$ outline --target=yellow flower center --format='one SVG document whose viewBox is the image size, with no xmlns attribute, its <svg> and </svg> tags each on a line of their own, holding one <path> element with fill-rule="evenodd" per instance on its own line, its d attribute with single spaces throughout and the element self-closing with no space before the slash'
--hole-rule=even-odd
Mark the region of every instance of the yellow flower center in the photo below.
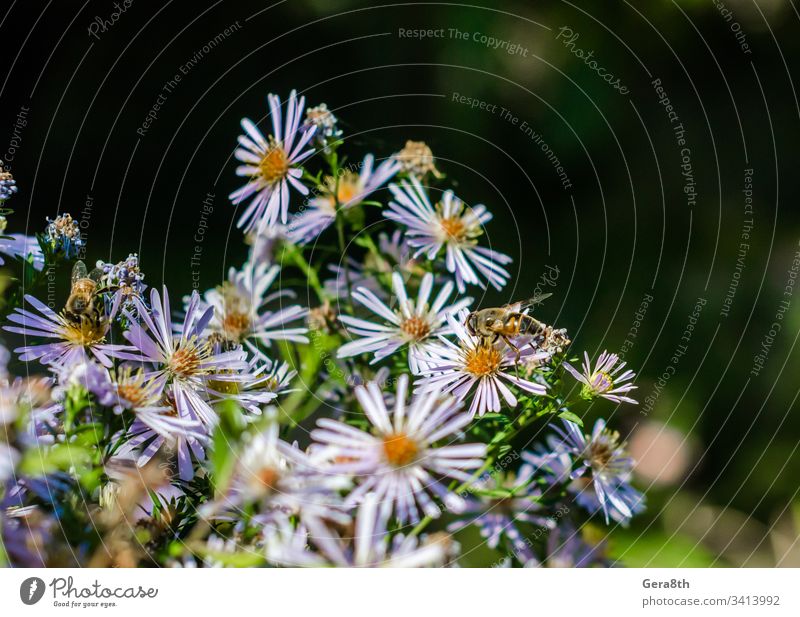
<svg viewBox="0 0 800 617">
<path fill-rule="evenodd" d="M 204 343 L 198 343 L 194 337 L 183 345 L 183 346 L 175 350 L 169 361 L 169 369 L 175 376 L 186 378 L 201 373 L 200 367 L 202 362 L 210 353 L 208 345 Z"/>
<path fill-rule="evenodd" d="M 415 460 L 419 452 L 418 445 L 404 433 L 400 432 L 386 435 L 383 439 L 383 448 L 386 461 L 391 465 L 395 467 L 402 467 L 407 465 Z"/>
<path fill-rule="evenodd" d="M 477 377 L 482 377 L 496 373 L 500 367 L 502 360 L 502 355 L 500 351 L 493 346 L 481 344 L 470 350 L 466 354 L 464 363 L 466 371 Z"/>
<path fill-rule="evenodd" d="M 358 195 L 359 191 L 358 181 L 359 177 L 358 175 L 351 172 L 348 172 L 340 176 L 337 189 L 337 199 L 340 204 L 347 204 L 353 200 Z"/>
<path fill-rule="evenodd" d="M 226 311 L 225 315 L 222 322 L 222 328 L 225 334 L 228 339 L 237 341 L 250 329 L 251 323 L 250 314 L 237 311 Z"/>
<path fill-rule="evenodd" d="M 413 316 L 402 321 L 400 325 L 400 329 L 413 340 L 418 341 L 425 339 L 430 333 L 430 326 L 426 320 L 417 316 Z"/>
<path fill-rule="evenodd" d="M 256 479 L 261 488 L 269 492 L 276 490 L 280 479 L 280 473 L 275 469 L 271 467 L 265 467 L 258 471 L 256 475 Z"/>
<path fill-rule="evenodd" d="M 274 184 L 281 180 L 286 176 L 290 166 L 287 154 L 281 145 L 273 142 L 262 159 L 259 164 L 260 173 L 263 180 L 268 184 Z"/>
<path fill-rule="evenodd" d="M 443 231 L 447 238 L 452 241 L 459 242 L 464 241 L 467 236 L 466 231 L 466 226 L 460 217 L 446 217 L 439 220 Z"/>
<path fill-rule="evenodd" d="M 91 319 L 82 315 L 79 321 L 64 319 L 61 335 L 64 339 L 76 345 L 87 346 L 101 343 L 104 341 L 107 325 L 104 321 L 97 319 Z"/>
</svg>

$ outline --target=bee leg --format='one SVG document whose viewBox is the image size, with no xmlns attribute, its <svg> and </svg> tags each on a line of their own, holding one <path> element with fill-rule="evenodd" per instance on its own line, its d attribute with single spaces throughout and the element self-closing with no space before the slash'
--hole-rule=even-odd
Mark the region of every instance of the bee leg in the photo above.
<svg viewBox="0 0 800 617">
<path fill-rule="evenodd" d="M 521 350 L 515 345 L 511 341 L 507 336 L 501 335 L 506 344 L 515 351 L 515 365 L 519 364 L 521 354 Z"/>
</svg>

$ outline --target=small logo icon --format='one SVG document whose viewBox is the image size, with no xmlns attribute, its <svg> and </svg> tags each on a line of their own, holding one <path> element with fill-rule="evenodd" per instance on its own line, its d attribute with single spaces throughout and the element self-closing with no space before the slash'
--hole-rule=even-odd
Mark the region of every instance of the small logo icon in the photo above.
<svg viewBox="0 0 800 617">
<path fill-rule="evenodd" d="M 37 577 L 30 577 L 22 582 L 20 589 L 20 597 L 23 603 L 27 605 L 34 605 L 43 597 L 45 590 L 45 584 L 43 580 Z"/>
</svg>

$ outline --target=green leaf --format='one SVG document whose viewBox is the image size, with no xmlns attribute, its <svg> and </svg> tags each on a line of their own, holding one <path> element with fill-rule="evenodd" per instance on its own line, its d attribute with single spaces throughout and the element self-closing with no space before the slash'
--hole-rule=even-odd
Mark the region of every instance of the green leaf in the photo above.
<svg viewBox="0 0 800 617">
<path fill-rule="evenodd" d="M 567 420 L 576 424 L 581 427 L 583 427 L 583 422 L 581 418 L 572 412 L 566 409 L 559 412 L 558 417 Z"/>
</svg>

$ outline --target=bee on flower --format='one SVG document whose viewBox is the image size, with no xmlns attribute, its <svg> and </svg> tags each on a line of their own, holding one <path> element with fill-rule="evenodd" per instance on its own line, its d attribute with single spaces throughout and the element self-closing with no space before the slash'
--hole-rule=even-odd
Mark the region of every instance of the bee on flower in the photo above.
<svg viewBox="0 0 800 617">
<path fill-rule="evenodd" d="M 425 353 L 420 353 L 417 359 L 422 377 L 418 383 L 418 392 L 423 393 L 448 392 L 461 401 L 473 394 L 469 410 L 471 416 L 482 416 L 488 412 L 499 412 L 502 408 L 501 399 L 511 408 L 516 407 L 518 399 L 507 383 L 529 394 L 540 396 L 546 394 L 547 388 L 544 384 L 516 376 L 517 364 L 547 359 L 550 353 L 525 345 L 517 352 L 503 344 L 486 342 L 482 337 L 471 334 L 464 325 L 467 317 L 467 311 L 462 311 L 456 316 L 450 314 L 446 316 L 450 329 L 456 335 L 457 343 L 444 339 L 426 349 Z"/>
<path fill-rule="evenodd" d="M 359 287 L 353 294 L 353 299 L 374 313 L 384 323 L 378 323 L 355 317 L 343 315 L 339 317 L 351 333 L 361 337 L 340 347 L 337 357 L 344 358 L 367 353 L 374 354 L 373 363 L 380 361 L 407 346 L 409 366 L 413 374 L 419 373 L 418 356 L 437 343 L 438 337 L 450 334 L 451 330 L 446 320 L 447 315 L 461 311 L 471 304 L 473 298 L 463 298 L 452 304 L 448 304 L 453 291 L 453 284 L 449 281 L 443 286 L 430 304 L 434 278 L 432 274 L 426 273 L 422 279 L 416 300 L 409 298 L 401 275 L 396 271 L 392 276 L 392 284 L 397 303 L 392 309 L 366 287 Z"/>
<path fill-rule="evenodd" d="M 7 319 L 20 326 L 3 326 L 4 330 L 29 337 L 49 339 L 55 342 L 24 345 L 15 349 L 20 355 L 20 360 L 27 362 L 36 360 L 45 365 L 53 365 L 68 367 L 88 361 L 90 355 L 97 359 L 103 366 L 110 367 L 113 359 L 131 348 L 127 346 L 106 343 L 106 337 L 110 329 L 110 323 L 119 308 L 119 298 L 113 305 L 108 319 L 71 319 L 63 312 L 58 314 L 33 296 L 26 295 L 24 300 L 39 313 L 17 307 Z"/>
</svg>

